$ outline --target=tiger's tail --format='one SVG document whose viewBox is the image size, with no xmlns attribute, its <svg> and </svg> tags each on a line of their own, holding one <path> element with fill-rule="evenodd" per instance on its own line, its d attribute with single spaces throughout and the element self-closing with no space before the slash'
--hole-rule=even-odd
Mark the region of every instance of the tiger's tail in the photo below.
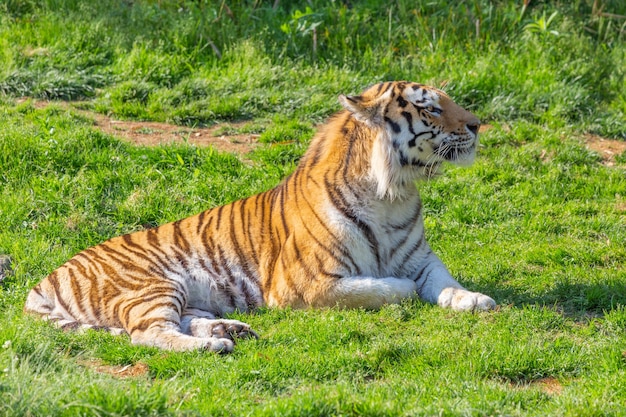
<svg viewBox="0 0 626 417">
<path fill-rule="evenodd" d="M 51 315 L 55 308 L 55 297 L 52 288 L 48 288 L 48 281 L 44 280 L 32 289 L 28 295 L 24 308 L 24 312 L 38 314 L 45 317 Z"/>
</svg>

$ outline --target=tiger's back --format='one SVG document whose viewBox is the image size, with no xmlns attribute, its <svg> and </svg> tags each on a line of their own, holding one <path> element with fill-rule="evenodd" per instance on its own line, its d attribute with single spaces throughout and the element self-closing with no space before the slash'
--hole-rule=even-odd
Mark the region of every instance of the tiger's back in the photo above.
<svg viewBox="0 0 626 417">
<path fill-rule="evenodd" d="M 296 170 L 275 189 L 168 224 L 117 237 L 77 254 L 36 286 L 27 299 L 25 310 L 46 316 L 62 327 L 104 327 L 129 334 L 133 342 L 177 350 L 202 348 L 218 351 L 231 351 L 235 337 L 256 336 L 247 324 L 220 318 L 236 310 L 245 311 L 264 305 L 301 308 L 311 306 L 335 306 L 374 308 L 418 294 L 424 299 L 460 309 L 487 309 L 496 305 L 489 297 L 464 290 L 450 275 L 425 242 L 420 200 L 414 180 L 432 176 L 443 161 L 461 162 L 474 156 L 479 121 L 438 90 L 414 83 L 398 82 L 377 84 L 359 96 L 339 98 L 346 109 L 338 113 L 318 132 Z"/>
</svg>

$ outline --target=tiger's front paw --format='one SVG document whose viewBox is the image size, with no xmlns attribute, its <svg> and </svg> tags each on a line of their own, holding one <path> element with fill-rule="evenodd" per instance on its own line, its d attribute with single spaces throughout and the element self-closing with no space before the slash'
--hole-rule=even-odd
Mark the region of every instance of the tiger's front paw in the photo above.
<svg viewBox="0 0 626 417">
<path fill-rule="evenodd" d="M 449 287 L 444 289 L 440 294 L 438 298 L 438 305 L 442 307 L 449 307 L 458 311 L 473 311 L 477 310 L 482 311 L 493 310 L 496 306 L 496 302 L 491 298 L 483 294 L 469 291 L 459 288 L 453 288 Z"/>
</svg>

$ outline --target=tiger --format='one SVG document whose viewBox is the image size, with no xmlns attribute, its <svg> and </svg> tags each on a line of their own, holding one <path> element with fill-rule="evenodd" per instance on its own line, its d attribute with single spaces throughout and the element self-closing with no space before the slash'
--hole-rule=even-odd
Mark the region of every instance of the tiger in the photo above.
<svg viewBox="0 0 626 417">
<path fill-rule="evenodd" d="M 338 99 L 343 108 L 319 128 L 294 171 L 273 189 L 174 222 L 116 237 L 80 252 L 41 281 L 28 294 L 24 310 L 44 317 L 63 329 L 106 329 L 112 333 L 129 335 L 131 343 L 176 351 L 202 350 L 230 353 L 238 339 L 259 337 L 245 322 L 225 318 L 235 312 L 247 312 L 265 306 L 269 308 L 351 308 L 378 309 L 384 305 L 416 298 L 460 311 L 485 311 L 497 307 L 492 297 L 465 289 L 450 273 L 425 240 L 422 204 L 416 182 L 437 176 L 444 161 L 467 166 L 475 160 L 480 120 L 437 88 L 409 81 L 391 81 L 373 85 L 358 95 L 339 95 Z"/>
</svg>

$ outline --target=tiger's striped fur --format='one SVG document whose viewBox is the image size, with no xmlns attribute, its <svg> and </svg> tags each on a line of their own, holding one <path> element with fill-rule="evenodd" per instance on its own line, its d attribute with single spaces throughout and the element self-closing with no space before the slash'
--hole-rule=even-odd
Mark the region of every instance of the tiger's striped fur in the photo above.
<svg viewBox="0 0 626 417">
<path fill-rule="evenodd" d="M 247 311 L 264 305 L 300 308 L 331 306 L 375 308 L 416 295 L 427 301 L 461 310 L 492 309 L 496 302 L 484 295 L 465 290 L 449 273 L 424 238 L 421 201 L 414 181 L 435 175 L 443 162 L 471 163 L 475 155 L 479 120 L 454 102 L 441 90 L 406 81 L 376 84 L 358 96 L 339 96 L 344 109 L 333 116 L 318 132 L 296 170 L 274 189 L 176 222 L 114 238 L 79 253 L 47 277 L 30 292 L 24 310 L 42 315 L 64 327 L 104 327 L 129 334 L 133 343 L 175 350 L 205 349 L 231 352 L 234 338 L 257 335 L 245 323 L 219 318 L 236 310 Z"/>
</svg>

